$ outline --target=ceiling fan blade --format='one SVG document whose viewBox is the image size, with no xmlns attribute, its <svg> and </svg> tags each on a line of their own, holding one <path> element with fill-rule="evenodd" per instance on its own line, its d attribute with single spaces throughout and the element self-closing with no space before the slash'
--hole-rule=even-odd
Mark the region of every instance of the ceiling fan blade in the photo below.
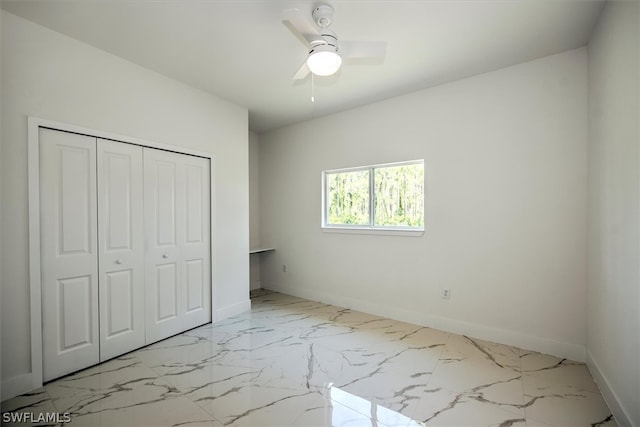
<svg viewBox="0 0 640 427">
<path fill-rule="evenodd" d="M 377 42 L 355 41 L 340 41 L 340 53 L 343 58 L 384 58 L 386 53 L 386 42 Z"/>
<path fill-rule="evenodd" d="M 310 72 L 310 71 L 305 61 L 293 77 L 293 80 L 302 80 L 306 78 Z"/>
<path fill-rule="evenodd" d="M 297 9 L 288 9 L 283 11 L 283 23 L 288 26 L 298 35 L 302 37 L 308 44 L 326 43 L 325 42 L 315 25 L 305 18 L 305 16 Z"/>
</svg>

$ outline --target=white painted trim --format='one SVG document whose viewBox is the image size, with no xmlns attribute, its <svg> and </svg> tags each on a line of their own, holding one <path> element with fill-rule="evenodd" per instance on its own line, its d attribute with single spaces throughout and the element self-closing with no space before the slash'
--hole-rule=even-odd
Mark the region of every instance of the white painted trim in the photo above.
<svg viewBox="0 0 640 427">
<path fill-rule="evenodd" d="M 31 372 L 10 380 L 2 383 L 2 399 L 10 398 L 37 388 L 41 387 L 43 382 L 41 295 L 40 228 L 39 147 L 39 129 L 44 128 L 86 135 L 99 138 L 184 154 L 206 158 L 210 160 L 210 188 L 211 198 L 210 224 L 211 282 L 211 311 L 212 321 L 216 321 L 217 317 L 214 312 L 214 294 L 216 289 L 214 277 L 214 260 L 218 258 L 214 252 L 215 219 L 215 158 L 214 154 L 155 142 L 55 121 L 29 116 L 28 121 L 28 164 L 29 238 L 29 268 L 31 343 Z"/>
<path fill-rule="evenodd" d="M 216 317 L 217 321 L 219 321 L 238 314 L 244 313 L 251 310 L 251 301 L 252 300 L 248 299 L 225 307 L 220 308 L 216 310 Z"/>
<path fill-rule="evenodd" d="M 263 288 L 303 298 L 352 309 L 397 320 L 485 340 L 552 355 L 581 362 L 585 361 L 585 347 L 580 345 L 560 342 L 546 338 L 529 335 L 515 331 L 491 327 L 444 317 L 430 315 L 423 312 L 402 309 L 346 297 L 342 297 L 327 293 L 287 286 L 279 286 L 263 282 Z"/>
<path fill-rule="evenodd" d="M 329 226 L 325 225 L 321 227 L 323 232 L 328 233 L 357 234 L 382 235 L 393 236 L 420 237 L 424 235 L 424 229 L 404 229 L 400 228 L 396 229 L 388 228 L 364 227 Z"/>
<path fill-rule="evenodd" d="M 2 393 L 0 397 L 0 402 L 28 392 L 34 389 L 33 385 L 32 374 L 28 373 L 13 377 L 2 381 Z"/>
<path fill-rule="evenodd" d="M 138 145 L 145 147 L 154 148 L 178 153 L 207 158 L 213 158 L 213 154 L 196 150 L 164 144 L 135 137 L 128 136 L 105 131 L 97 130 L 60 122 L 29 116 L 29 125 L 33 125 L 40 127 L 69 132 L 120 142 Z"/>
<path fill-rule="evenodd" d="M 216 167 L 214 155 L 209 155 L 210 163 L 210 243 L 210 269 L 211 291 L 210 296 L 211 322 L 215 322 L 217 319 L 214 309 L 215 295 L 217 288 L 215 284 L 214 272 L 216 271 L 214 261 L 218 259 L 214 244 L 215 228 L 217 215 L 215 214 L 216 210 L 216 197 L 217 191 L 215 191 L 215 175 Z"/>
<path fill-rule="evenodd" d="M 612 412 L 618 426 L 623 427 L 640 427 L 640 426 L 632 424 L 632 419 L 628 412 L 621 405 L 617 395 L 596 361 L 591 352 L 587 351 L 586 356 L 586 364 L 591 374 L 599 388 L 602 395 L 606 403 Z"/>
<path fill-rule="evenodd" d="M 39 131 L 40 123 L 37 118 L 28 117 L 28 198 L 29 228 L 28 232 L 29 240 L 29 274 L 30 296 L 30 327 L 31 349 L 31 383 L 33 389 L 41 387 L 43 380 L 43 365 L 42 328 L 41 283 L 40 234 L 40 199 L 39 174 L 40 170 L 39 159 Z"/>
</svg>

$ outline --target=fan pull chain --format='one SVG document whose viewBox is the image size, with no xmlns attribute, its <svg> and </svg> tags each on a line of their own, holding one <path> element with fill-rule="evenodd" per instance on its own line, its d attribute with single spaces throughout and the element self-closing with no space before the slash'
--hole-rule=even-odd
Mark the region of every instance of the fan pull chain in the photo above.
<svg viewBox="0 0 640 427">
<path fill-rule="evenodd" d="M 314 75 L 315 74 L 311 73 L 311 102 L 313 103 L 315 102 L 314 91 Z"/>
</svg>

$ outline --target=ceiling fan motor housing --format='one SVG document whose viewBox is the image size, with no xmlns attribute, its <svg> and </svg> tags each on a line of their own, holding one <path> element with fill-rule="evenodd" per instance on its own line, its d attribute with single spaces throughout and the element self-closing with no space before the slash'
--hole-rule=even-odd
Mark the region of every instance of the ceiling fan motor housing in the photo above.
<svg viewBox="0 0 640 427">
<path fill-rule="evenodd" d="M 335 32 L 327 28 L 320 30 L 320 34 L 323 41 L 310 47 L 312 51 L 319 45 L 327 45 L 333 47 L 337 52 L 339 49 L 338 40 Z"/>
</svg>

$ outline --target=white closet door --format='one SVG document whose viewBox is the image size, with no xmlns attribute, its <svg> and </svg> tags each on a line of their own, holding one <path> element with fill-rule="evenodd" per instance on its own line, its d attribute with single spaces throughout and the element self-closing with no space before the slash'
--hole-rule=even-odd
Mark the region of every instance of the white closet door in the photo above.
<svg viewBox="0 0 640 427">
<path fill-rule="evenodd" d="M 98 139 L 97 154 L 99 241 L 99 296 L 100 318 L 100 356 L 101 362 L 145 345 L 145 323 L 144 240 L 142 147 L 139 146 Z"/>
<path fill-rule="evenodd" d="M 96 197 L 96 142 L 95 138 L 41 128 L 39 137 L 40 147 L 41 264 L 43 323 L 43 374 L 46 381 L 89 366 L 99 362 L 98 304 L 98 263 Z"/>
<path fill-rule="evenodd" d="M 183 161 L 185 177 L 184 186 L 185 202 L 185 230 L 182 254 L 183 308 L 182 329 L 187 330 L 211 321 L 211 267 L 210 244 L 210 165 L 208 159 L 190 156 L 181 156 Z"/>
<path fill-rule="evenodd" d="M 147 246 L 146 259 L 146 293 L 147 343 L 154 342 L 193 327 L 209 322 L 211 318 L 211 281 L 209 225 L 210 221 L 210 172 L 209 161 L 205 159 L 153 149 L 144 149 L 144 167 L 145 219 Z"/>
<path fill-rule="evenodd" d="M 152 149 L 144 149 L 144 191 L 146 238 L 147 242 L 145 278 L 146 284 L 146 343 L 154 342 L 181 332 L 180 308 L 182 297 L 180 290 L 181 267 L 180 258 L 180 243 L 184 226 L 184 192 L 180 191 L 184 186 L 184 176 L 180 171 L 179 156 L 173 153 Z"/>
</svg>

